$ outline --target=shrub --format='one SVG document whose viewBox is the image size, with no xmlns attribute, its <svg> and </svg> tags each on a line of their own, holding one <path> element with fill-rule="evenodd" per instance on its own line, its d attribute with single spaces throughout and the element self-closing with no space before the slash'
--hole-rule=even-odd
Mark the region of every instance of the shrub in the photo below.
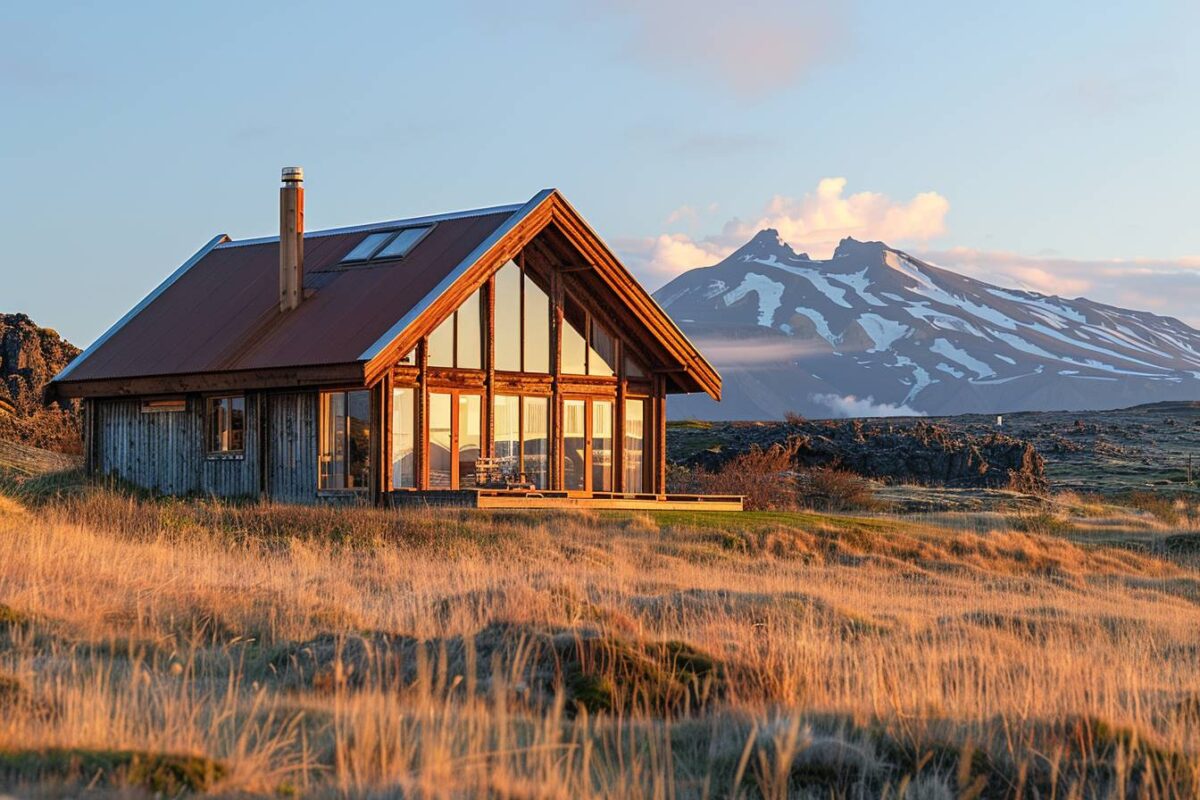
<svg viewBox="0 0 1200 800">
<path fill-rule="evenodd" d="M 830 511 L 839 511 L 872 508 L 875 504 L 871 483 L 856 473 L 847 470 L 830 467 L 823 467 L 806 470 L 801 474 L 802 494 L 805 504 L 816 509 Z"/>
<path fill-rule="evenodd" d="M 746 452 L 734 457 L 714 473 L 698 468 L 675 476 L 675 490 L 706 494 L 727 494 L 744 496 L 746 510 L 779 510 L 795 508 L 798 504 L 798 485 L 796 476 L 792 470 L 792 459 L 798 447 L 798 443 L 790 442 L 786 445 L 776 444 L 766 449 L 754 445 Z"/>
</svg>

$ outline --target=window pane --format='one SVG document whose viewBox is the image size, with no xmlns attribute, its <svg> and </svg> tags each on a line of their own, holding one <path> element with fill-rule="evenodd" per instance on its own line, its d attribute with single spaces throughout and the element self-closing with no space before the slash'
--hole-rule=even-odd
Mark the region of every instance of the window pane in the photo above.
<svg viewBox="0 0 1200 800">
<path fill-rule="evenodd" d="M 228 449 L 233 452 L 240 452 L 244 451 L 246 417 L 245 410 L 245 398 L 241 396 L 226 399 L 230 410 L 229 418 Z"/>
<path fill-rule="evenodd" d="M 345 489 L 345 410 L 346 393 L 342 392 L 334 392 L 321 395 L 324 403 L 320 459 L 320 489 Z"/>
<path fill-rule="evenodd" d="M 588 362 L 588 374 L 596 376 L 612 376 L 614 372 L 613 365 L 615 361 L 615 340 L 603 327 L 593 321 L 591 327 L 591 337 Z"/>
<path fill-rule="evenodd" d="M 645 437 L 645 400 L 638 399 L 625 401 L 624 438 L 624 454 L 623 489 L 627 492 L 645 492 L 644 469 Z"/>
<path fill-rule="evenodd" d="M 519 396 L 495 395 L 494 400 L 494 434 L 495 454 L 500 472 L 506 475 L 512 475 L 519 472 Z"/>
<path fill-rule="evenodd" d="M 548 373 L 550 369 L 550 298 L 533 280 L 527 273 L 524 282 L 524 372 Z"/>
<path fill-rule="evenodd" d="M 563 439 L 564 470 L 563 483 L 565 490 L 582 490 L 586 488 L 586 443 L 585 400 L 564 400 Z"/>
<path fill-rule="evenodd" d="M 414 488 L 416 484 L 415 479 L 415 405 L 416 389 L 406 387 L 393 389 L 392 442 L 393 488 Z"/>
<path fill-rule="evenodd" d="M 495 314 L 494 335 L 495 369 L 507 371 L 520 371 L 521 341 L 520 314 L 520 299 L 521 277 L 520 269 L 515 262 L 509 261 L 496 274 L 494 279 L 495 293 Z"/>
<path fill-rule="evenodd" d="M 221 449 L 221 433 L 222 427 L 220 418 L 221 408 L 221 398 L 210 398 L 208 401 L 207 413 L 208 429 L 207 448 L 209 452 L 219 452 Z"/>
<path fill-rule="evenodd" d="M 430 334 L 428 340 L 428 362 L 430 366 L 445 367 L 453 367 L 455 319 L 453 314 Z"/>
<path fill-rule="evenodd" d="M 587 345 L 583 333 L 586 322 L 586 318 L 582 309 L 568 298 L 564 306 L 564 323 L 562 333 L 562 373 L 581 375 L 586 374 L 586 357 Z"/>
<path fill-rule="evenodd" d="M 526 397 L 522 399 L 524 404 L 523 425 L 524 451 L 524 471 L 527 478 L 539 489 L 548 489 L 548 462 L 549 398 Z"/>
<path fill-rule="evenodd" d="M 452 395 L 439 393 L 429 393 L 429 485 L 434 488 L 451 488 L 451 443 Z"/>
<path fill-rule="evenodd" d="M 477 290 L 457 311 L 457 364 L 458 368 L 475 369 L 482 368 L 481 290 Z"/>
<path fill-rule="evenodd" d="M 481 430 L 481 414 L 482 398 L 478 395 L 464 395 L 459 396 L 458 466 L 459 472 L 459 488 L 468 488 L 476 486 L 476 462 L 480 456 Z"/>
<path fill-rule="evenodd" d="M 347 392 L 347 436 L 346 489 L 367 489 L 370 483 L 370 392 L 365 390 Z"/>
<path fill-rule="evenodd" d="M 408 254 L 412 248 L 425 234 L 429 230 L 429 226 L 402 229 L 392 241 L 387 244 L 378 254 L 375 258 L 389 258 L 402 257 Z"/>
<path fill-rule="evenodd" d="M 626 376 L 640 378 L 647 377 L 647 371 L 635 360 L 627 355 L 624 357 L 624 368 Z"/>
<path fill-rule="evenodd" d="M 592 491 L 613 491 L 613 418 L 611 401 L 596 401 L 592 402 Z"/>
<path fill-rule="evenodd" d="M 416 349 L 414 349 L 401 358 L 398 363 L 406 365 L 415 365 L 416 361 Z"/>
<path fill-rule="evenodd" d="M 343 258 L 343 262 L 369 259 L 379 245 L 393 234 L 391 231 L 370 233 Z"/>
</svg>

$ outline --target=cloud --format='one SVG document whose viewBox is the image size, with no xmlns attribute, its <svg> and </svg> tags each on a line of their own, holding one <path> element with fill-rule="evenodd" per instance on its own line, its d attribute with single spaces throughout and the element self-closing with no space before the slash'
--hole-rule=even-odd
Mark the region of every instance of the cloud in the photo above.
<svg viewBox="0 0 1200 800">
<path fill-rule="evenodd" d="M 822 178 L 815 191 L 798 200 L 777 194 L 768 204 L 765 215 L 752 225 L 744 226 L 741 232 L 750 235 L 764 228 L 776 228 L 784 240 L 816 257 L 828 257 L 841 239 L 850 236 L 862 240 L 878 239 L 892 244 L 925 241 L 939 237 L 946 232 L 945 218 L 949 210 L 949 200 L 936 192 L 922 192 L 906 202 L 894 200 L 881 193 L 866 191 L 845 195 L 847 180 L 841 177 Z"/>
<path fill-rule="evenodd" d="M 654 237 L 616 239 L 613 244 L 627 265 L 642 278 L 644 283 L 654 289 L 678 275 L 698 267 L 709 266 L 718 262 L 728 255 L 731 249 L 721 244 L 705 240 L 694 240 L 686 234 L 664 234 Z"/>
<path fill-rule="evenodd" d="M 630 26 L 626 50 L 633 58 L 657 68 L 707 83 L 714 79 L 742 97 L 755 97 L 796 83 L 840 50 L 847 34 L 847 4 L 822 2 L 818 0 L 744 0 L 738 3 L 712 3 L 699 6 L 689 0 L 606 0 L 604 7 L 623 16 Z"/>
<path fill-rule="evenodd" d="M 809 397 L 814 402 L 826 406 L 832 411 L 835 417 L 885 417 L 908 416 L 925 416 L 924 413 L 902 404 L 876 403 L 872 397 L 858 398 L 853 395 L 842 396 L 835 394 L 814 394 Z"/>
<path fill-rule="evenodd" d="M 710 339 L 695 339 L 694 344 L 705 354 L 705 358 L 720 369 L 744 369 L 764 365 L 770 365 L 775 368 L 782 364 L 808 356 L 827 353 L 828 349 L 821 343 L 810 340 L 803 340 L 780 337 L 763 337 L 740 340 L 716 338 Z"/>
<path fill-rule="evenodd" d="M 937 192 L 922 192 L 907 201 L 894 200 L 881 193 L 866 191 L 845 195 L 846 179 L 841 177 L 822 178 L 815 190 L 798 199 L 782 195 L 775 195 L 751 223 L 735 218 L 726 221 L 719 233 L 700 238 L 678 233 L 618 241 L 617 247 L 632 268 L 653 288 L 687 270 L 717 263 L 763 228 L 776 228 L 785 241 L 817 258 L 829 257 L 841 239 L 850 236 L 861 240 L 878 239 L 897 245 L 929 241 L 945 233 L 949 202 Z M 667 224 L 695 220 L 697 214 L 688 206 L 683 206 L 668 217 Z"/>
<path fill-rule="evenodd" d="M 956 247 L 938 251 L 913 251 L 914 255 L 945 268 L 997 285 L 1069 297 L 1085 296 L 1093 301 L 1176 317 L 1195 327 L 1200 327 L 1200 258 L 1162 259 L 1141 258 L 1129 259 L 1074 259 L 1062 257 L 1033 257 L 1008 252 Z"/>
</svg>

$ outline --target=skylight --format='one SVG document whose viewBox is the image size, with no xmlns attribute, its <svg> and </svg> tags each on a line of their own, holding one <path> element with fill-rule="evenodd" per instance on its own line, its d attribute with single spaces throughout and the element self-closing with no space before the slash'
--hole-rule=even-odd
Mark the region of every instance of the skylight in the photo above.
<svg viewBox="0 0 1200 800">
<path fill-rule="evenodd" d="M 343 261 L 363 261 L 369 259 L 382 244 L 394 234 L 389 231 L 369 234 L 343 258 Z"/>
<path fill-rule="evenodd" d="M 407 255 L 433 226 L 425 225 L 390 231 L 375 232 L 368 235 L 343 258 L 343 262 L 359 262 L 401 258 Z"/>
<path fill-rule="evenodd" d="M 378 258 L 394 258 L 406 256 L 420 239 L 430 230 L 429 226 L 402 229 L 377 255 Z"/>
</svg>

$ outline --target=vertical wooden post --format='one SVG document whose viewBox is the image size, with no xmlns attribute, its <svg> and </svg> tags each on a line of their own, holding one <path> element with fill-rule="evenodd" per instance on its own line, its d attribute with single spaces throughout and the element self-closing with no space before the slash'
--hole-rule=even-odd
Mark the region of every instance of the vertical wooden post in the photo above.
<svg viewBox="0 0 1200 800">
<path fill-rule="evenodd" d="M 614 438 L 613 447 L 614 472 L 613 479 L 615 492 L 638 491 L 637 487 L 626 487 L 624 474 L 625 458 L 624 450 L 625 446 L 625 407 L 627 388 L 627 383 L 621 365 L 622 359 L 618 359 L 618 367 L 620 376 L 617 387 L 617 393 L 615 402 L 613 434 Z"/>
<path fill-rule="evenodd" d="M 393 481 L 394 454 L 392 450 L 393 426 L 394 371 L 390 367 L 381 382 L 383 412 L 380 443 L 382 472 L 381 477 L 381 491 L 385 496 L 392 491 Z"/>
<path fill-rule="evenodd" d="M 418 488 L 424 490 L 429 489 L 429 440 L 428 419 L 429 397 L 428 377 L 427 340 L 422 338 L 417 347 L 418 383 L 414 400 L 417 409 L 415 433 L 416 439 L 415 453 L 416 457 L 415 482 Z"/>
<path fill-rule="evenodd" d="M 548 487 L 553 490 L 560 490 L 564 489 L 563 470 L 563 447 L 562 442 L 563 428 L 562 375 L 562 356 L 561 351 L 563 318 L 563 305 L 564 291 L 560 271 L 552 268 L 550 277 L 552 309 L 552 319 L 550 347 L 551 351 L 552 394 L 550 402 L 549 425 L 549 472 Z"/>
<path fill-rule="evenodd" d="M 495 294 L 494 289 L 495 281 L 493 273 L 484 286 L 484 304 L 486 316 L 486 323 L 484 327 L 486 338 L 484 345 L 485 368 L 486 372 L 484 397 L 481 411 L 483 423 L 481 434 L 481 456 L 488 458 L 494 457 L 494 424 L 493 415 L 495 391 L 495 346 L 494 342 L 495 324 Z"/>
<path fill-rule="evenodd" d="M 653 449 L 654 457 L 654 484 L 655 492 L 659 494 L 666 494 L 666 379 L 661 375 L 656 375 L 654 379 L 653 417 L 654 435 Z"/>
</svg>

